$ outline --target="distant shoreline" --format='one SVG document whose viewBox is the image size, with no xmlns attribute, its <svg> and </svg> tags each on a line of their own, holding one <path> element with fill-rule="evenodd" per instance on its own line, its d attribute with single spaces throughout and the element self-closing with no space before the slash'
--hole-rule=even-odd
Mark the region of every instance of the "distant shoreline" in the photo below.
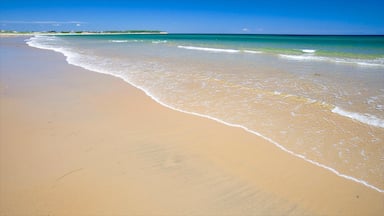
<svg viewBox="0 0 384 216">
<path fill-rule="evenodd" d="M 383 37 L 384 35 L 378 34 L 348 34 L 344 35 L 336 34 L 254 34 L 232 33 L 169 33 L 165 31 L 139 30 L 115 31 L 59 31 L 55 31 L 33 32 L 28 32 L 6 31 L 2 30 L 0 33 L 0 37 L 26 36 L 45 35 L 113 35 L 130 34 L 134 35 L 145 34 L 162 34 L 183 35 L 187 34 L 192 35 L 248 35 L 271 36 L 311 36 L 315 37 L 319 36 L 323 37 L 326 36 L 333 37 L 356 36 L 360 37 L 365 36 L 370 37 L 374 36 L 375 37 Z"/>
<path fill-rule="evenodd" d="M 151 31 L 141 30 L 133 30 L 129 31 L 102 31 L 98 32 L 88 31 L 66 32 L 58 32 L 54 31 L 44 32 L 26 32 L 8 31 L 4 31 L 0 32 L 0 37 L 6 37 L 21 36 L 25 36 L 46 35 L 108 35 L 129 34 L 168 34 L 168 32 L 162 31 Z"/>
</svg>

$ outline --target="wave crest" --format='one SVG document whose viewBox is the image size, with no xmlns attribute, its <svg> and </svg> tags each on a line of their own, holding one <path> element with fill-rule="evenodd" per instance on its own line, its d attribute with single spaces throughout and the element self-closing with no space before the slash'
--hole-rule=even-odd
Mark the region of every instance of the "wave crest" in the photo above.
<svg viewBox="0 0 384 216">
<path fill-rule="evenodd" d="M 214 48 L 202 47 L 187 46 L 183 46 L 179 45 L 178 48 L 193 50 L 206 51 L 212 52 L 216 52 L 233 53 L 239 53 L 240 51 L 241 50 L 229 49 Z"/>
<path fill-rule="evenodd" d="M 373 126 L 378 127 L 384 128 L 384 120 L 372 115 L 368 114 L 362 114 L 348 111 L 344 110 L 339 107 L 336 107 L 332 109 L 332 112 L 338 114 L 342 116 L 347 117 L 365 124 Z"/>
</svg>

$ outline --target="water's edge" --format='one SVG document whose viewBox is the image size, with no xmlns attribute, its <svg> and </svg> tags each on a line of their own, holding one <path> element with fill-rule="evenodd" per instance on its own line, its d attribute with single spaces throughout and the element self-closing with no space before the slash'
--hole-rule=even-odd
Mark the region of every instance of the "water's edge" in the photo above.
<svg viewBox="0 0 384 216">
<path fill-rule="evenodd" d="M 335 169 L 322 164 L 308 158 L 302 154 L 298 154 L 286 148 L 277 142 L 270 138 L 265 136 L 258 132 L 250 129 L 242 125 L 230 123 L 223 121 L 223 120 L 206 115 L 194 112 L 187 111 L 176 108 L 163 102 L 151 94 L 147 90 L 140 86 L 136 85 L 126 78 L 120 75 L 110 73 L 106 71 L 103 71 L 97 68 L 93 68 L 88 65 L 85 66 L 77 63 L 75 61 L 71 60 L 71 56 L 66 53 L 65 51 L 58 49 L 44 47 L 40 47 L 37 45 L 32 43 L 28 40 L 25 42 L 31 47 L 48 50 L 54 51 L 63 54 L 66 58 L 67 63 L 71 65 L 77 66 L 90 71 L 105 74 L 111 75 L 115 77 L 119 78 L 138 89 L 144 92 L 145 94 L 158 103 L 163 106 L 176 111 L 200 117 L 210 119 L 220 123 L 231 127 L 240 128 L 265 140 L 271 143 L 280 149 L 294 156 L 312 164 L 325 169 L 335 174 L 340 177 L 359 183 L 369 188 L 377 191 L 384 194 L 384 189 L 381 189 L 364 181 L 342 173 Z"/>
</svg>

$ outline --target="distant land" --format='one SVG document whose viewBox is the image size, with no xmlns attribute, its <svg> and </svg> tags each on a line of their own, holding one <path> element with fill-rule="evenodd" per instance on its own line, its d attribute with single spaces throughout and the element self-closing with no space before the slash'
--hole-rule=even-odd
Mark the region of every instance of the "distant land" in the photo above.
<svg viewBox="0 0 384 216">
<path fill-rule="evenodd" d="M 83 34 L 87 35 L 94 34 L 166 34 L 168 33 L 164 31 L 154 30 L 125 30 L 121 31 L 117 30 L 99 31 L 17 31 L 1 30 L 0 32 L 0 36 L 13 36 L 34 35 L 48 35 L 46 34 L 53 35 L 79 35 Z"/>
</svg>

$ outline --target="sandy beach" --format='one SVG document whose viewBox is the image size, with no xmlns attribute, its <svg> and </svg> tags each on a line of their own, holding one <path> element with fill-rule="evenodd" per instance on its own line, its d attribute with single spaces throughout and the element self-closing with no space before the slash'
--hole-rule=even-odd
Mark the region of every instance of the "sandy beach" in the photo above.
<svg viewBox="0 0 384 216">
<path fill-rule="evenodd" d="M 384 211 L 384 195 L 361 184 L 340 177 L 324 169 L 288 154 L 266 141 L 241 129 L 227 126 L 211 120 L 182 113 L 163 107 L 135 88 L 118 78 L 89 71 L 67 64 L 63 55 L 50 51 L 27 47 L 23 37 L 0 38 L 0 215 L 381 215 Z"/>
</svg>

